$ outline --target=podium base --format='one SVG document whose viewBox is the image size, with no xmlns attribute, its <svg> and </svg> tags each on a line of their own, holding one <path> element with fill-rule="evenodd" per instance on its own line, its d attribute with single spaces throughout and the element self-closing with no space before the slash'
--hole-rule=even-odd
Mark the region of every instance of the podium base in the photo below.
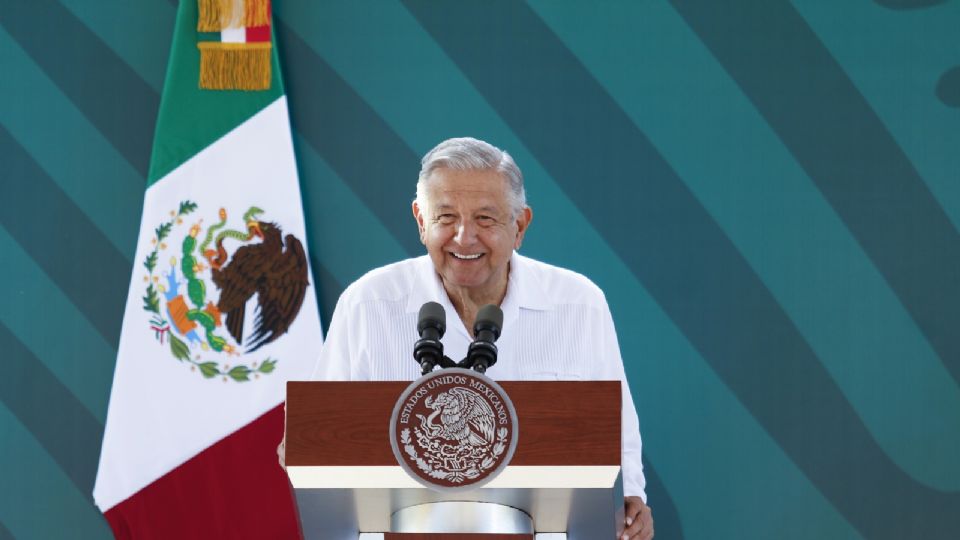
<svg viewBox="0 0 960 540">
<path fill-rule="evenodd" d="M 442 501 L 415 505 L 400 509 L 391 515 L 391 533 L 442 533 L 509 534 L 532 535 L 534 531 L 533 521 L 530 515 L 516 508 L 501 504 L 485 502 Z"/>
</svg>

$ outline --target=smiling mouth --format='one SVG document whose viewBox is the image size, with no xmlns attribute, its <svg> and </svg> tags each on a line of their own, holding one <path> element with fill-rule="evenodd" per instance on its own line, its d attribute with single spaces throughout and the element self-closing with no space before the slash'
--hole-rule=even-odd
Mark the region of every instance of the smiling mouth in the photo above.
<svg viewBox="0 0 960 540">
<path fill-rule="evenodd" d="M 467 261 L 472 260 L 476 260 L 480 258 L 484 255 L 483 253 L 473 254 L 461 254 L 453 252 L 449 252 L 453 257 L 459 260 L 465 260 Z"/>
</svg>

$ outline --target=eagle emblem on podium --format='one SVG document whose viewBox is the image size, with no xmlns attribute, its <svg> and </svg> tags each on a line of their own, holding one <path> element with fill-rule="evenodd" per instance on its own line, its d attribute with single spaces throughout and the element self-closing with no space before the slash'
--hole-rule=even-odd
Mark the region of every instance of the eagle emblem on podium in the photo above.
<svg viewBox="0 0 960 540">
<path fill-rule="evenodd" d="M 516 445 L 518 435 L 516 413 L 506 393 L 494 382 L 484 375 L 466 369 L 452 368 L 431 373 L 414 382 L 404 393 L 396 404 L 391 421 L 391 443 L 399 463 L 415 479 L 428 487 L 439 490 L 474 489 L 492 480 L 509 463 Z"/>
</svg>

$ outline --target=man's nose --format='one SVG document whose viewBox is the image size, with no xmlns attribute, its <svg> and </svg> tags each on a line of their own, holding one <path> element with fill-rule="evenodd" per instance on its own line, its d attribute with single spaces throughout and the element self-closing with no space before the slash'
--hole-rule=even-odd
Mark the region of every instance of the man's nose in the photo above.
<svg viewBox="0 0 960 540">
<path fill-rule="evenodd" d="M 476 228 L 470 221 L 461 221 L 457 226 L 454 240 L 461 245 L 472 243 L 476 237 Z"/>
</svg>

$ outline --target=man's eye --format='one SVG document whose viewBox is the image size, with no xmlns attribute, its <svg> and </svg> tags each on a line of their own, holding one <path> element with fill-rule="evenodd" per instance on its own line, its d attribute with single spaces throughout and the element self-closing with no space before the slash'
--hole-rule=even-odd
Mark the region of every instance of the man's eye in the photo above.
<svg viewBox="0 0 960 540">
<path fill-rule="evenodd" d="M 493 217 L 489 216 L 482 215 L 477 218 L 478 223 L 482 226 L 488 226 L 492 225 L 497 221 Z"/>
<path fill-rule="evenodd" d="M 436 217 L 436 221 L 441 224 L 447 225 L 452 224 L 455 220 L 454 214 L 442 214 Z"/>
</svg>

